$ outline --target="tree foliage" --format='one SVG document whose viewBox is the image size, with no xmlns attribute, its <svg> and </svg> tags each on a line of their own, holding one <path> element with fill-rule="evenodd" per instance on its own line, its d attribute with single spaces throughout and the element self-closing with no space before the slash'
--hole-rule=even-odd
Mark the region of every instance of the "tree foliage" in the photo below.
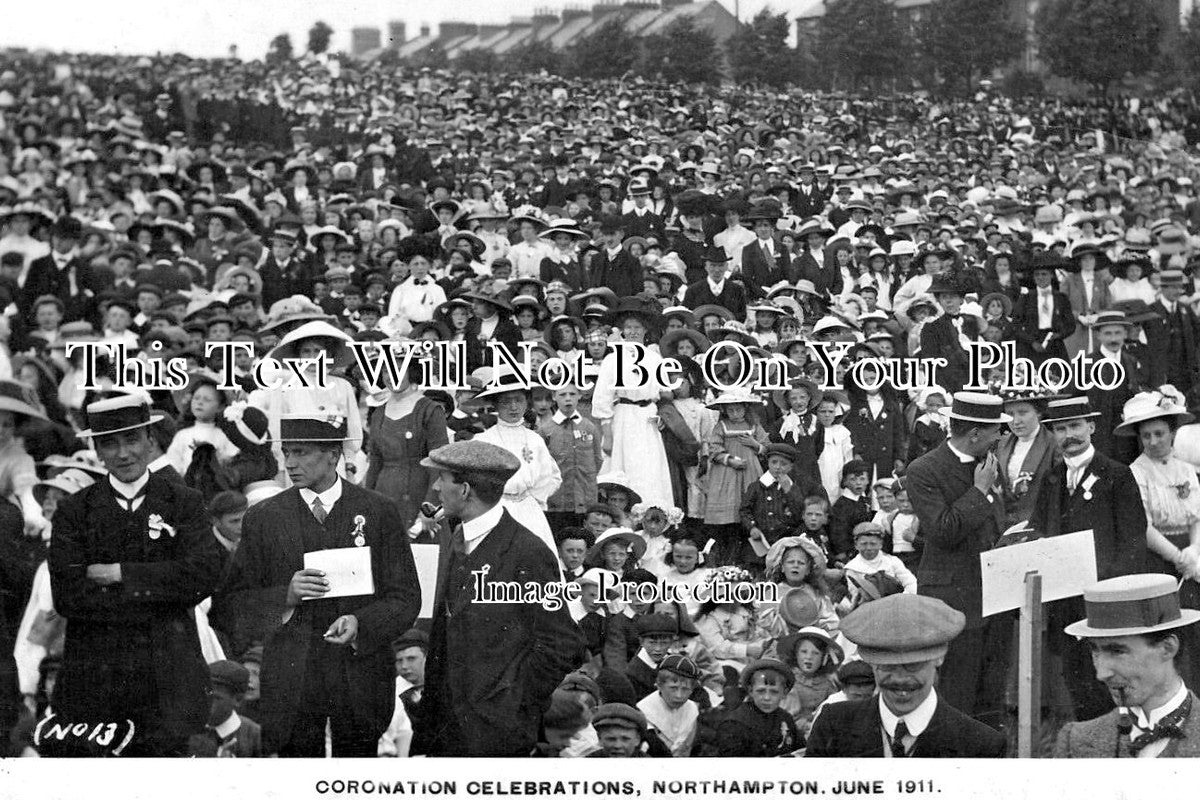
<svg viewBox="0 0 1200 800">
<path fill-rule="evenodd" d="M 703 83 L 719 81 L 721 74 L 721 53 L 714 38 L 708 32 L 697 27 L 690 18 L 682 17 L 671 23 L 661 34 L 643 38 L 637 70 L 643 77 L 681 83 Z"/>
<path fill-rule="evenodd" d="M 1200 4 L 1192 7 L 1184 27 L 1180 30 L 1177 46 L 1173 48 L 1174 54 L 1183 73 L 1184 79 L 1193 90 L 1200 88 Z"/>
<path fill-rule="evenodd" d="M 273 38 L 269 45 L 265 61 L 269 64 L 277 64 L 286 62 L 292 59 L 294 51 L 292 42 L 288 33 L 280 33 Z"/>
<path fill-rule="evenodd" d="M 796 50 L 788 46 L 789 22 L 786 13 L 772 14 L 764 7 L 749 24 L 741 25 L 724 45 L 733 80 L 738 83 L 759 83 L 775 86 L 781 86 L 798 79 L 799 61 Z"/>
<path fill-rule="evenodd" d="M 906 75 L 906 59 L 912 51 L 907 30 L 900 23 L 895 6 L 888 0 L 830 0 L 826 5 L 826 12 L 819 25 L 819 40 L 820 56 L 828 60 L 833 70 L 835 83 L 849 84 L 853 89 L 866 84 L 878 88 Z"/>
<path fill-rule="evenodd" d="M 454 60 L 455 67 L 466 72 L 491 73 L 499 71 L 500 59 L 493 51 L 482 48 L 474 48 L 461 52 Z"/>
<path fill-rule="evenodd" d="M 333 29 L 326 23 L 322 21 L 318 21 L 308 30 L 308 52 L 315 54 L 320 54 L 327 51 L 333 34 Z"/>
<path fill-rule="evenodd" d="M 1045 0 L 1037 12 L 1036 25 L 1041 57 L 1055 74 L 1085 82 L 1102 92 L 1113 82 L 1128 74 L 1141 74 L 1154 65 L 1161 27 L 1156 11 L 1156 4 L 1123 0 Z"/>
<path fill-rule="evenodd" d="M 408 60 L 409 64 L 416 68 L 443 69 L 449 67 L 449 59 L 445 49 L 439 42 L 433 42 L 414 53 Z"/>
<path fill-rule="evenodd" d="M 1017 57 L 1023 50 L 1023 32 L 1010 16 L 1008 4 L 989 0 L 936 0 L 929 7 L 929 20 L 920 30 L 919 50 L 946 84 L 969 93 L 976 79 L 985 77 L 994 69 Z"/>
<path fill-rule="evenodd" d="M 562 68 L 562 59 L 559 53 L 553 49 L 549 43 L 544 41 L 534 41 L 515 50 L 504 59 L 504 65 L 510 72 L 525 73 L 538 73 L 544 71 L 551 74 L 561 74 Z"/>
<path fill-rule="evenodd" d="M 639 49 L 639 40 L 629 32 L 621 15 L 615 13 L 593 33 L 573 44 L 565 66 L 572 75 L 585 78 L 603 79 L 621 76 L 633 69 L 638 59 Z"/>
</svg>

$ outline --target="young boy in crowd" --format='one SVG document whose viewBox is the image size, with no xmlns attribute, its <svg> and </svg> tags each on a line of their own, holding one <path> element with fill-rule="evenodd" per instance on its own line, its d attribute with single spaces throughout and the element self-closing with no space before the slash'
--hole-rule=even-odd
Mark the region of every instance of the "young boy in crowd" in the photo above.
<svg viewBox="0 0 1200 800">
<path fill-rule="evenodd" d="M 552 524 L 555 534 L 559 557 L 563 567 L 565 580 L 578 580 L 585 572 L 583 562 L 587 552 L 595 542 L 595 537 L 587 530 L 577 527 L 567 527 L 555 528 Z"/>
<path fill-rule="evenodd" d="M 588 507 L 584 515 L 583 527 L 592 534 L 594 539 L 602 535 L 605 531 L 614 526 L 616 516 L 616 512 L 607 505 L 597 503 Z"/>
<path fill-rule="evenodd" d="M 826 706 L 834 703 L 869 699 L 875 694 L 876 684 L 873 670 L 866 662 L 859 660 L 853 660 L 842 664 L 838 669 L 836 675 L 838 683 L 841 689 L 828 697 L 815 711 L 812 718 L 814 722 L 817 717 Z"/>
<path fill-rule="evenodd" d="M 870 476 L 870 468 L 865 462 L 856 459 L 846 464 L 842 478 L 842 491 L 831 509 L 829 528 L 829 535 L 834 561 L 844 565 L 854 554 L 853 529 L 860 523 L 870 521 L 874 515 L 867 493 Z"/>
<path fill-rule="evenodd" d="M 810 496 L 805 498 L 799 534 L 810 539 L 819 546 L 827 561 L 826 566 L 833 567 L 833 562 L 831 556 L 829 533 L 829 525 L 830 503 L 826 498 L 818 496 Z"/>
<path fill-rule="evenodd" d="M 592 720 L 592 726 L 596 730 L 600 744 L 606 756 L 614 758 L 646 757 L 648 748 L 645 742 L 647 727 L 645 716 L 638 709 L 619 703 L 606 703 L 597 709 Z"/>
<path fill-rule="evenodd" d="M 542 720 L 545 741 L 538 745 L 538 755 L 562 758 L 585 757 L 604 752 L 600 745 L 598 736 L 591 723 L 596 704 L 589 706 L 579 693 L 559 687 L 552 695 L 549 709 L 544 714 Z"/>
<path fill-rule="evenodd" d="M 674 757 L 689 757 L 695 741 L 700 708 L 690 697 L 700 683 L 700 671 L 696 664 L 685 656 L 669 655 L 659 664 L 656 681 L 656 691 L 639 701 L 637 707 L 645 716 L 651 733 L 657 736 Z"/>
<path fill-rule="evenodd" d="M 549 417 L 539 418 L 537 430 L 546 442 L 548 450 L 558 465 L 562 476 L 562 485 L 548 500 L 546 515 L 552 530 L 579 525 L 585 511 L 597 502 L 597 476 L 603 462 L 602 439 L 594 423 L 578 412 L 580 390 L 572 385 L 554 392 L 553 398 L 556 409 Z"/>
<path fill-rule="evenodd" d="M 891 521 L 892 551 L 910 571 L 915 569 L 920 559 L 921 553 L 920 530 L 919 521 L 912 507 L 904 481 L 902 479 L 897 481 L 895 487 L 896 511 Z"/>
<path fill-rule="evenodd" d="M 237 713 L 248 687 L 249 674 L 242 665 L 232 661 L 222 660 L 209 665 L 212 693 L 211 707 L 207 730 L 192 736 L 189 741 L 189 757 L 244 758 L 263 757 L 262 733 L 259 724 Z"/>
<path fill-rule="evenodd" d="M 863 577 L 876 573 L 885 573 L 900 585 L 905 593 L 917 594 L 917 581 L 914 574 L 907 568 L 899 558 L 882 551 L 885 535 L 884 529 L 872 521 L 857 524 L 853 531 L 853 538 L 857 555 L 846 564 L 845 571 Z M 852 600 L 856 592 L 855 583 L 850 581 L 850 592 Z"/>
<path fill-rule="evenodd" d="M 675 644 L 679 631 L 678 621 L 666 614 L 649 614 L 636 618 L 636 628 L 641 646 L 637 653 L 627 666 L 625 673 L 633 688 L 636 697 L 640 700 L 656 690 L 658 667 L 670 653 L 671 647 Z"/>
<path fill-rule="evenodd" d="M 884 530 L 886 536 L 890 537 L 891 522 L 896 513 L 897 509 L 894 492 L 895 478 L 884 478 L 876 481 L 872 487 L 872 492 L 875 502 L 876 511 L 871 521 L 881 526 Z"/>
<path fill-rule="evenodd" d="M 742 560 L 761 572 L 766 551 L 778 539 L 792 533 L 798 525 L 803 515 L 805 491 L 791 476 L 791 468 L 798 456 L 796 449 L 789 444 L 769 444 L 764 449 L 768 470 L 756 481 L 750 484 L 743 495 L 740 510 L 742 524 L 747 532 L 751 548 L 744 549 Z"/>
<path fill-rule="evenodd" d="M 772 757 L 785 756 L 797 750 L 802 743 L 791 715 L 781 708 L 781 704 L 794 685 L 794 677 L 790 668 L 781 662 L 773 659 L 760 659 L 750 663 L 742 672 L 741 682 L 748 695 L 742 705 L 725 715 L 717 727 L 716 755 L 724 757 Z"/>
</svg>

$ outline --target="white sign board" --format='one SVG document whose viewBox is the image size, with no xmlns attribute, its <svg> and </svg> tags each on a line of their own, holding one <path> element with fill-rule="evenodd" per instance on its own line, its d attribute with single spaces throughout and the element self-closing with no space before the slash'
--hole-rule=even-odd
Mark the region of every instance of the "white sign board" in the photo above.
<svg viewBox="0 0 1200 800">
<path fill-rule="evenodd" d="M 431 619 L 433 615 L 434 598 L 436 587 L 439 546 L 430 544 L 411 545 L 413 556 L 420 583 L 422 600 L 419 618 L 424 619 Z"/>
<path fill-rule="evenodd" d="M 304 554 L 305 569 L 314 569 L 323 571 L 329 583 L 329 591 L 320 598 L 304 598 L 305 600 L 367 595 L 374 593 L 375 589 L 373 580 L 370 547 L 351 547 L 311 551 Z"/>
<path fill-rule="evenodd" d="M 1044 538 L 991 550 L 980 554 L 982 573 L 982 613 L 984 617 L 1021 607 L 1024 599 L 1024 581 L 1026 573 L 1036 570 L 1042 577 L 1042 600 L 1046 602 L 1081 595 L 1086 588 L 1097 582 L 1097 573 L 1093 531 L 1088 530 L 1060 536 Z"/>
</svg>

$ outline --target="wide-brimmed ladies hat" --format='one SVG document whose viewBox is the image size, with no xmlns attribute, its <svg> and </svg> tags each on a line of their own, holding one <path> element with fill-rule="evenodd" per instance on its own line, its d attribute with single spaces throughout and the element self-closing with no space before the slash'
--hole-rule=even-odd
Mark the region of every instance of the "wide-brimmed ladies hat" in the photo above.
<svg viewBox="0 0 1200 800">
<path fill-rule="evenodd" d="M 625 492 L 628 496 L 631 508 L 642 501 L 641 496 L 631 488 L 629 478 L 624 472 L 617 471 L 604 474 L 597 477 L 597 487 L 600 494 L 606 497 L 613 488 Z"/>
<path fill-rule="evenodd" d="M 346 354 L 350 352 L 346 345 L 354 340 L 349 334 L 327 322 L 318 320 L 306 322 L 285 335 L 270 352 L 269 356 L 276 359 L 291 358 L 298 358 L 298 346 L 301 341 L 314 338 L 328 340 L 329 344 L 326 345 L 327 355 L 333 358 L 335 363 L 343 361 Z"/>
<path fill-rule="evenodd" d="M 1155 390 L 1139 393 L 1125 403 L 1122 412 L 1122 423 L 1113 431 L 1114 435 L 1125 436 L 1136 436 L 1138 427 L 1141 423 L 1156 419 L 1164 419 L 1173 420 L 1178 425 L 1190 423 L 1196 418 L 1179 402 L 1180 398 L 1172 391 Z"/>
<path fill-rule="evenodd" d="M 594 564 L 601 563 L 604 547 L 613 542 L 620 542 L 626 546 L 630 557 L 629 564 L 634 564 L 642 558 L 646 550 L 646 542 L 642 537 L 630 529 L 622 527 L 608 528 L 597 538 L 595 543 L 587 552 L 585 556 L 585 563 Z"/>
<path fill-rule="evenodd" d="M 920 308 L 924 308 L 932 314 L 936 314 L 939 310 L 934 297 L 930 294 L 921 294 L 914 298 L 901 312 L 906 317 L 912 322 L 917 321 L 913 318 L 913 314 Z"/>
<path fill-rule="evenodd" d="M 655 326 L 661 317 L 658 307 L 654 307 L 639 296 L 621 297 L 610 311 L 610 322 L 614 325 L 620 325 L 625 318 L 632 316 L 641 320 L 643 324 L 649 327 Z"/>
<path fill-rule="evenodd" d="M 473 259 L 477 260 L 481 258 L 486 250 L 487 246 L 480 237 L 475 234 L 468 231 L 459 231 L 446 236 L 442 241 L 442 248 L 448 251 L 453 249 L 457 249 L 459 243 L 463 241 L 467 242 Z"/>
<path fill-rule="evenodd" d="M 759 405 L 758 399 L 747 390 L 733 390 L 721 392 L 717 397 L 710 400 L 706 403 L 706 408 L 717 408 L 727 405 Z"/>
<path fill-rule="evenodd" d="M 692 342 L 696 349 L 697 354 L 705 352 L 711 345 L 710 340 L 701 333 L 690 328 L 683 328 L 670 331 L 663 335 L 659 342 L 660 353 L 665 357 L 673 357 L 677 355 L 679 342 L 686 339 Z"/>
<path fill-rule="evenodd" d="M 587 239 L 591 237 L 578 228 L 575 220 L 568 218 L 558 218 L 551 221 L 546 229 L 542 231 L 538 234 L 539 238 L 543 238 L 551 240 L 556 236 L 560 234 L 568 235 L 576 239 Z"/>
<path fill-rule="evenodd" d="M 38 409 L 36 395 L 33 388 L 19 380 L 3 379 L 0 383 L 0 411 L 6 411 L 12 413 L 17 419 L 18 424 L 27 418 L 47 419 L 46 415 Z"/>
<path fill-rule="evenodd" d="M 1083 591 L 1087 618 L 1066 626 L 1065 633 L 1082 638 L 1100 638 L 1142 635 L 1175 629 L 1200 621 L 1200 610 L 1181 608 L 1177 581 L 1172 576 L 1164 574 L 1131 574 L 1101 581 Z"/>
<path fill-rule="evenodd" d="M 1006 294 L 1001 292 L 992 292 L 983 296 L 979 303 L 985 314 L 990 304 L 994 301 L 1000 302 L 1002 307 L 1002 315 L 1006 317 L 1011 317 L 1013 306 L 1012 298 Z"/>
<path fill-rule="evenodd" d="M 796 648 L 800 642 L 806 640 L 814 642 L 824 649 L 825 653 L 822 666 L 835 668 L 842 662 L 844 655 L 842 648 L 828 632 L 814 625 L 809 625 L 783 637 L 777 643 L 776 651 L 781 659 L 791 667 L 797 667 Z"/>
<path fill-rule="evenodd" d="M 694 310 L 695 319 L 701 321 L 707 316 L 716 316 L 724 322 L 733 320 L 734 316 L 731 311 L 722 306 L 711 304 L 705 304 L 698 307 Z"/>
<path fill-rule="evenodd" d="M 802 375 L 789 381 L 789 388 L 782 390 L 778 390 L 772 393 L 772 399 L 778 409 L 787 414 L 790 410 L 788 395 L 793 389 L 803 388 L 808 392 L 810 399 L 808 408 L 813 409 L 822 399 L 823 393 L 815 381 Z"/>
<path fill-rule="evenodd" d="M 514 392 L 527 393 L 533 388 L 536 382 L 524 380 L 522 375 L 510 368 L 505 368 L 494 374 L 483 390 L 477 393 L 473 399 L 479 401 Z"/>
<path fill-rule="evenodd" d="M 95 438 L 149 426 L 162 421 L 166 416 L 156 412 L 152 413 L 148 396 L 139 394 L 126 394 L 92 402 L 86 407 L 85 412 L 88 427 L 78 434 L 79 438 Z"/>
<path fill-rule="evenodd" d="M 736 320 L 726 320 L 720 327 L 712 331 L 713 337 L 716 341 L 734 341 L 746 347 L 753 347 L 758 345 L 758 341 L 751 335 L 744 324 Z"/>
</svg>

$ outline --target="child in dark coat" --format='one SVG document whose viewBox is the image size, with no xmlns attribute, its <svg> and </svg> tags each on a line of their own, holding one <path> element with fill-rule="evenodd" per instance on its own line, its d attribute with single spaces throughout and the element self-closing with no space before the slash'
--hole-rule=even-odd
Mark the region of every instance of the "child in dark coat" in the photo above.
<svg viewBox="0 0 1200 800">
<path fill-rule="evenodd" d="M 780 708 L 784 699 L 794 686 L 794 677 L 790 668 L 781 662 L 771 659 L 761 659 L 752 662 L 743 670 L 741 682 L 748 694 L 746 700 L 722 719 L 717 728 L 717 755 L 724 757 L 775 757 L 789 755 L 801 747 L 802 743 L 791 714 Z"/>
</svg>

